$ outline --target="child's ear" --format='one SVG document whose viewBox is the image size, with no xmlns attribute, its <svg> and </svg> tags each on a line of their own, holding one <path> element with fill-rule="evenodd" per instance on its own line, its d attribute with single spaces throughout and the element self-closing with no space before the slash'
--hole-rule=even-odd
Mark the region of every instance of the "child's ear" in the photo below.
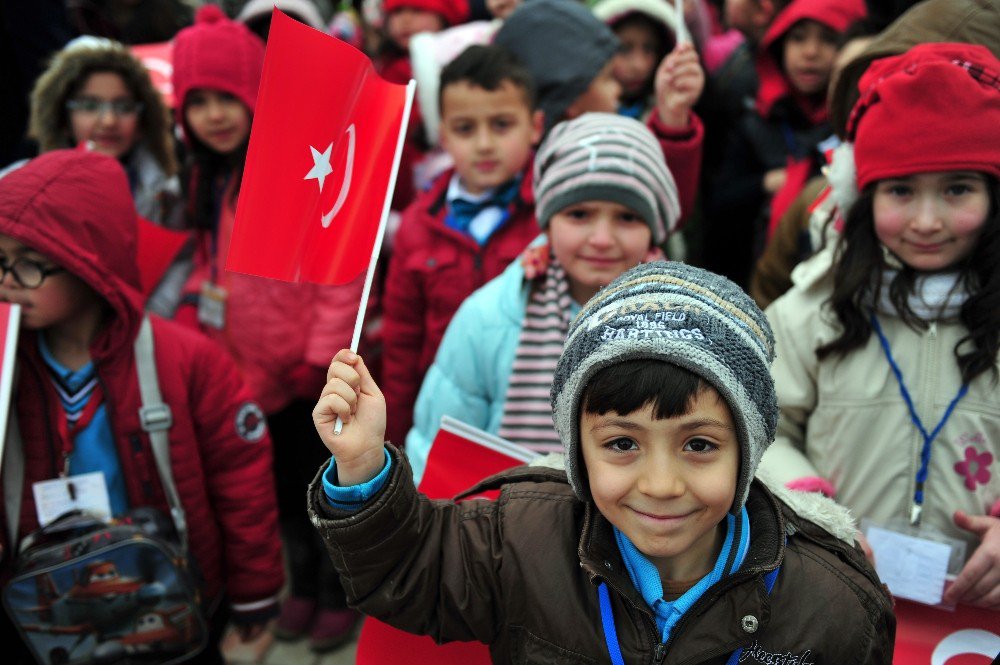
<svg viewBox="0 0 1000 665">
<path fill-rule="evenodd" d="M 531 141 L 533 146 L 538 144 L 541 139 L 544 127 L 544 111 L 539 109 L 533 112 L 531 120 L 532 122 L 532 128 Z"/>
</svg>

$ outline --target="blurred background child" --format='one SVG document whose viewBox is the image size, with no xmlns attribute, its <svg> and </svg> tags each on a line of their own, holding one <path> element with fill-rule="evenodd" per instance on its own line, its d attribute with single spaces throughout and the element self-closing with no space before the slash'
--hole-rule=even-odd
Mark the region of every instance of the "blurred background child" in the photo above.
<svg viewBox="0 0 1000 665">
<path fill-rule="evenodd" d="M 655 104 L 654 87 L 655 73 L 659 64 L 675 46 L 678 21 L 672 5 L 660 0 L 602 0 L 593 6 L 595 16 L 606 23 L 620 40 L 621 45 L 613 60 L 613 74 L 622 89 L 618 112 L 637 119 L 645 120 Z"/>
<path fill-rule="evenodd" d="M 146 69 L 122 44 L 101 38 L 80 36 L 53 57 L 48 68 L 38 79 L 31 96 L 30 135 L 37 141 L 42 152 L 71 147 L 90 141 L 93 149 L 118 159 L 125 169 L 138 213 L 150 221 L 176 228 L 182 224 L 183 209 L 177 162 L 169 114 Z"/>
<path fill-rule="evenodd" d="M 529 72 L 508 52 L 499 46 L 471 46 L 442 70 L 440 87 L 441 143 L 453 160 L 456 167 L 440 176 L 432 187 L 407 208 L 396 238 L 385 289 L 383 328 L 385 338 L 383 384 L 387 400 L 395 410 L 388 428 L 390 439 L 402 443 L 412 423 L 412 409 L 423 378 L 434 357 L 448 323 L 463 300 L 475 290 L 504 271 L 538 234 L 529 169 L 535 143 L 539 140 L 542 128 L 541 112 L 535 110 L 535 88 Z"/>
<path fill-rule="evenodd" d="M 808 169 L 796 169 L 789 179 L 789 164 L 807 161 L 817 173 L 822 142 L 832 134 L 826 103 L 826 93 L 841 35 L 852 22 L 864 17 L 865 7 L 861 0 L 795 0 L 779 13 L 764 35 L 756 56 L 756 68 L 759 79 L 755 108 L 747 111 L 730 130 L 724 157 L 712 188 L 708 209 L 712 225 L 707 230 L 712 237 L 726 237 L 727 242 L 712 249 L 708 267 L 745 286 L 748 282 L 753 262 L 763 249 L 772 205 L 780 198 L 786 207 L 813 173 Z"/>
</svg>

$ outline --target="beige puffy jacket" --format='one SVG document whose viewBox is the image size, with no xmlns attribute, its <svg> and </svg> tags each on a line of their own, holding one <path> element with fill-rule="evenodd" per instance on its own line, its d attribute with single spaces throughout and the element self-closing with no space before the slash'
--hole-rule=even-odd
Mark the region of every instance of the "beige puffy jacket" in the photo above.
<svg viewBox="0 0 1000 665">
<path fill-rule="evenodd" d="M 815 349 L 835 338 L 839 328 L 826 304 L 832 290 L 831 263 L 833 250 L 826 250 L 799 266 L 793 274 L 794 287 L 766 310 L 776 338 L 776 358 L 773 368 L 780 411 L 776 441 L 763 457 L 762 468 L 782 481 L 818 476 L 829 480 L 836 489 L 836 499 L 857 517 L 878 520 L 909 517 L 923 440 L 911 418 L 877 336 L 873 334 L 865 346 L 843 357 L 817 358 Z M 1000 497 L 1000 388 L 987 373 L 976 378 L 933 444 L 924 501 L 923 522 L 968 542 L 967 557 L 978 543 L 977 538 L 953 525 L 952 514 L 959 509 L 974 515 L 987 514 Z M 893 316 L 878 316 L 919 415 L 928 431 L 932 431 L 962 384 L 953 349 L 966 330 L 959 322 L 938 321 L 922 332 L 915 331 Z"/>
</svg>

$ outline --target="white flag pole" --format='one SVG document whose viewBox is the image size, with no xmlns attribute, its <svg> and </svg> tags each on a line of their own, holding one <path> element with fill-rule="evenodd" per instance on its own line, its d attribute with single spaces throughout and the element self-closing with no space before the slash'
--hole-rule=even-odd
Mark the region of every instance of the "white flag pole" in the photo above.
<svg viewBox="0 0 1000 665">
<path fill-rule="evenodd" d="M 416 86 L 415 80 L 411 79 L 407 85 L 406 96 L 394 158 L 389 181 L 377 234 L 371 256 L 354 329 L 350 348 L 352 352 L 357 352 L 364 323 L 364 319 L 368 301 L 389 215 L 405 138 Z M 344 424 L 339 416 L 335 424 L 334 435 L 340 435 Z"/>
<path fill-rule="evenodd" d="M 684 0 L 675 0 L 674 5 L 675 17 L 677 22 L 676 29 L 676 41 L 677 45 L 684 43 L 691 42 L 687 32 L 684 16 Z"/>
</svg>

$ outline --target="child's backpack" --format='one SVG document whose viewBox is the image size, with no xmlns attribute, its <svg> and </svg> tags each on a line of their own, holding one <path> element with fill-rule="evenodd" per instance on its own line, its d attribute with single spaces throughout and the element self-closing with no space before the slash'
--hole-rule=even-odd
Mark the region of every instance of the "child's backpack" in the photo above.
<svg viewBox="0 0 1000 665">
<path fill-rule="evenodd" d="M 65 663 L 178 663 L 195 657 L 206 645 L 208 633 L 199 588 L 199 576 L 188 556 L 186 520 L 171 472 L 167 432 L 173 422 L 170 407 L 162 402 L 157 379 L 150 321 L 145 318 L 134 346 L 142 403 L 140 413 L 143 429 L 149 433 L 156 462 L 171 511 L 170 519 L 149 506 L 134 509 L 109 523 L 79 511 L 69 512 L 24 539 L 20 546 L 12 579 L 3 586 L 3 605 L 22 638 L 39 663 L 58 665 Z M 24 480 L 23 445 L 12 408 L 9 424 L 3 474 L 10 543 L 16 543 L 20 498 Z"/>
</svg>

